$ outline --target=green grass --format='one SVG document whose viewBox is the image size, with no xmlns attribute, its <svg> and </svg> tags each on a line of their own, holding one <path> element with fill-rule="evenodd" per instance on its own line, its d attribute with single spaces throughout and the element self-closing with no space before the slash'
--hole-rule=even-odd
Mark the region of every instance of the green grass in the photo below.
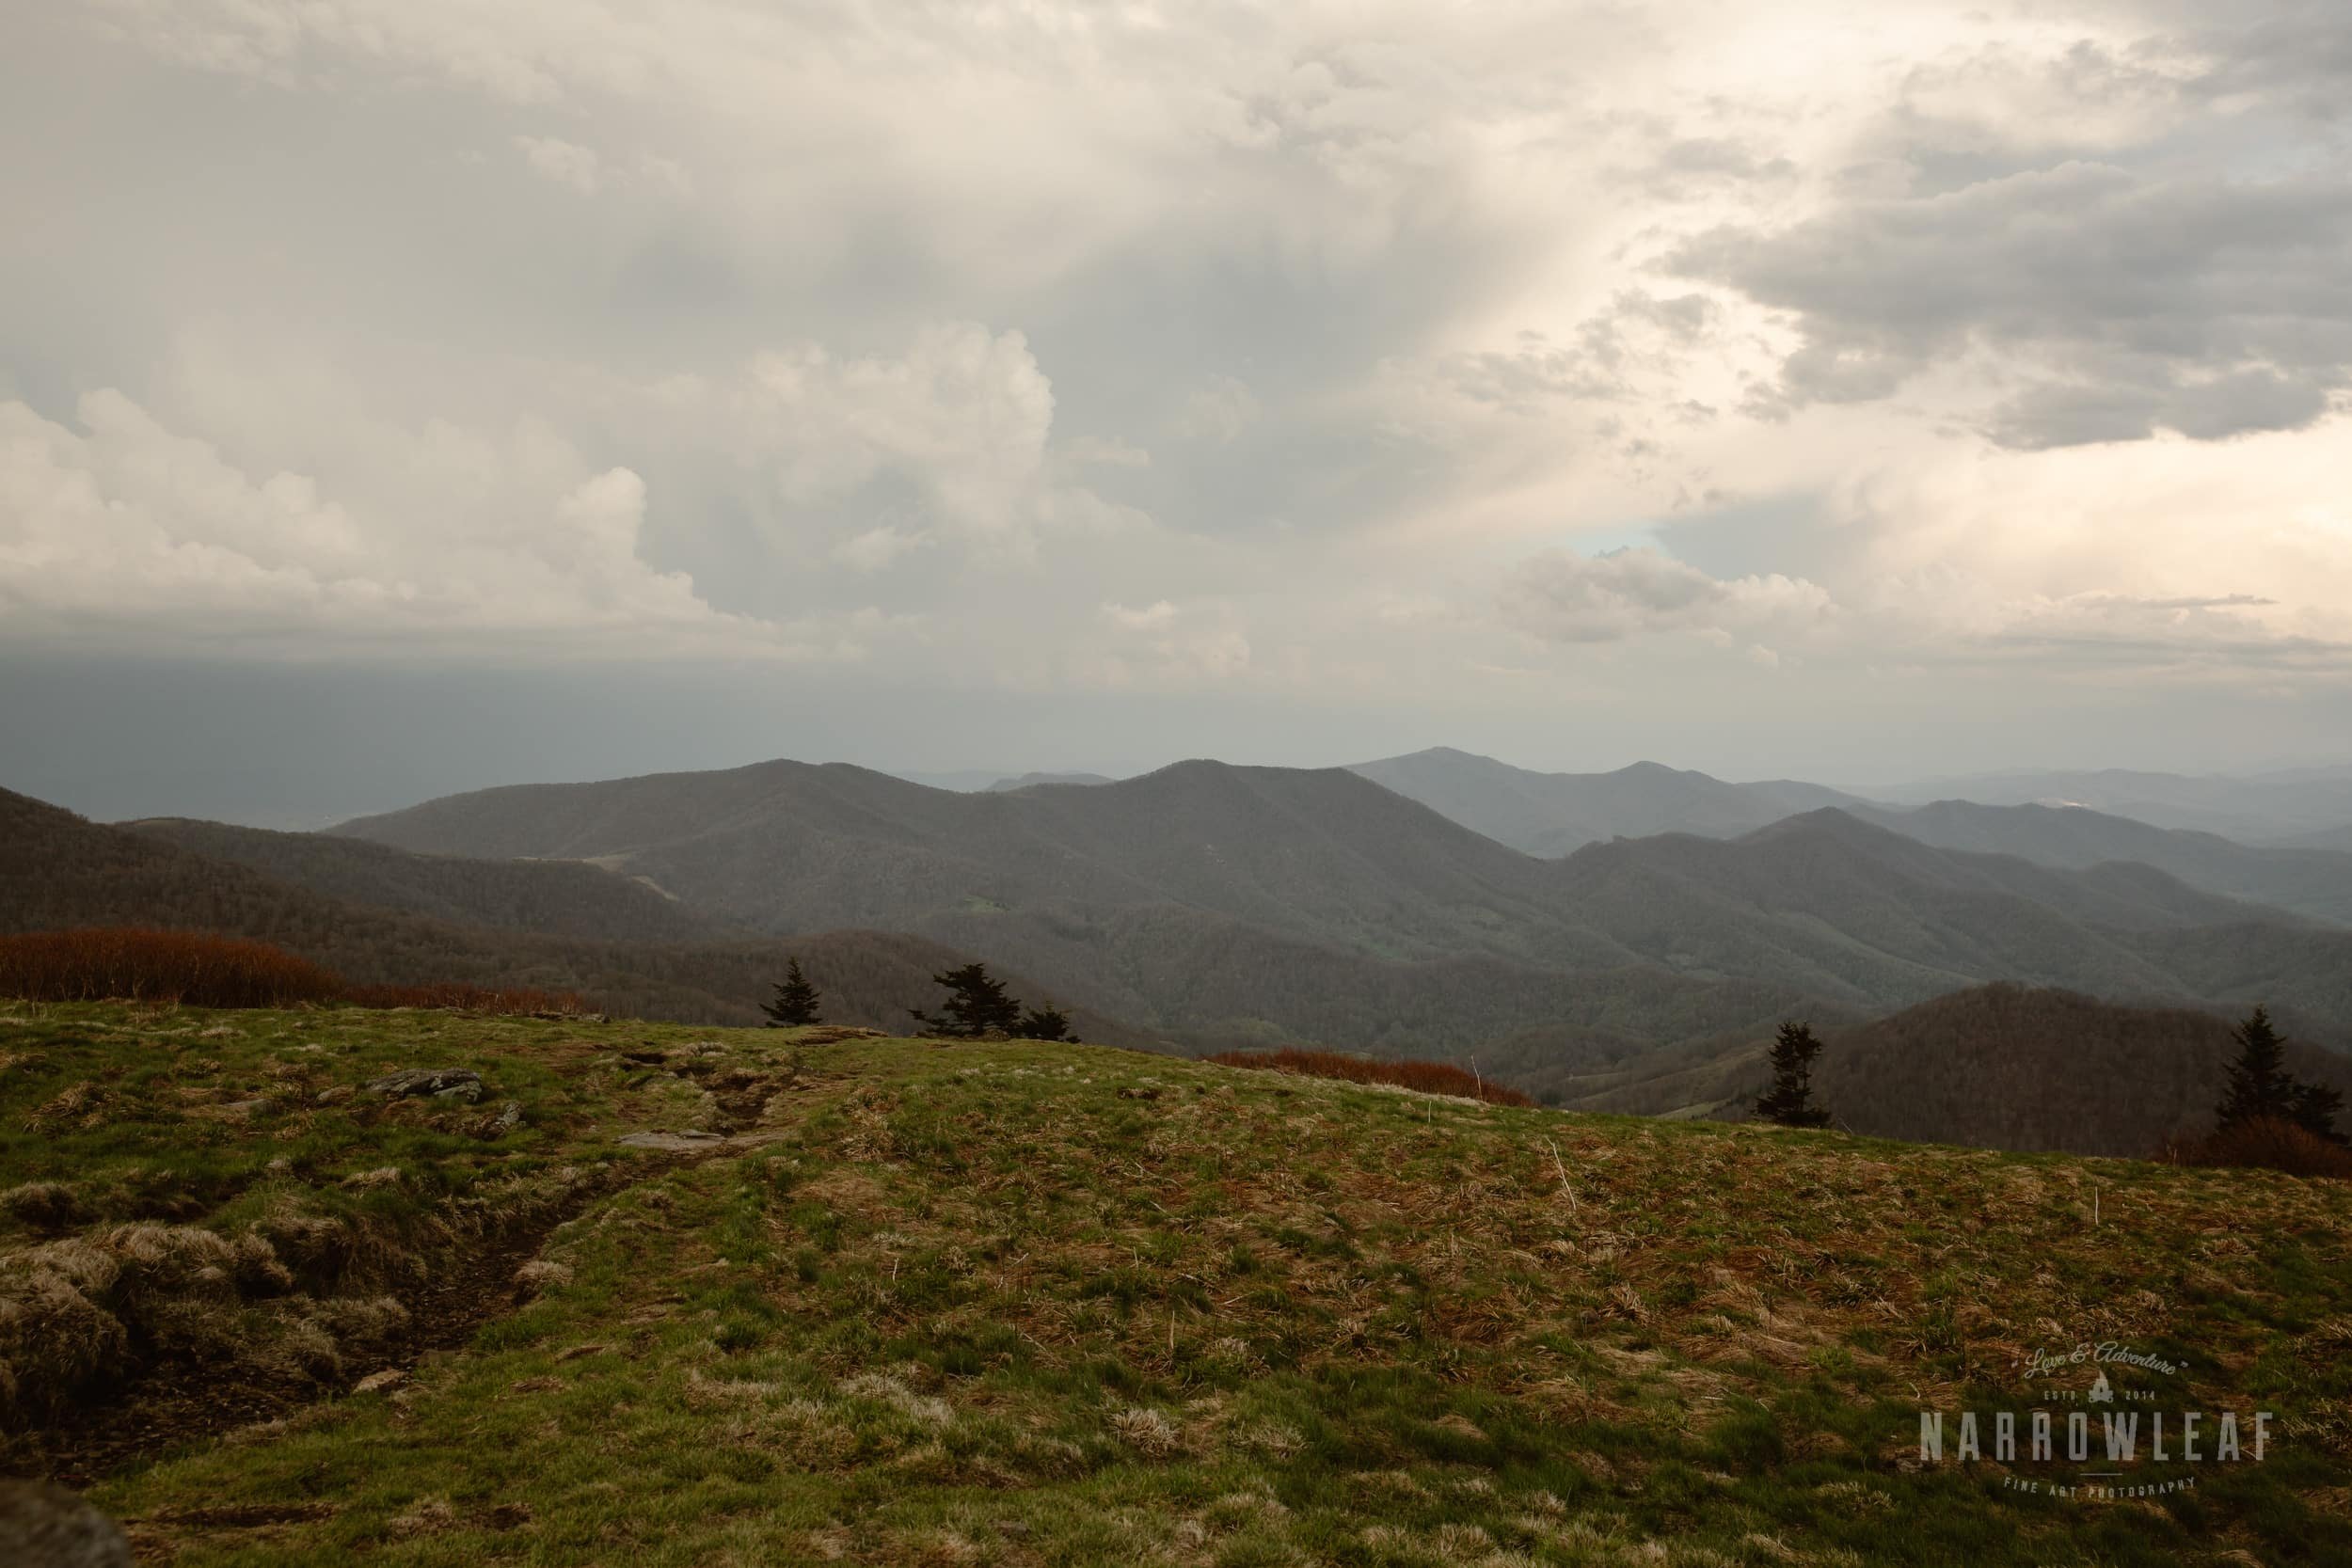
<svg viewBox="0 0 2352 1568">
<path fill-rule="evenodd" d="M 207 1205 L 181 1221 L 237 1233 L 295 1199 L 344 1217 L 383 1203 L 382 1224 L 421 1259 L 439 1216 L 558 1169 L 602 1171 L 616 1187 L 547 1239 L 554 1283 L 385 1392 L 324 1398 L 282 1419 L 123 1470 L 92 1490 L 147 1544 L 184 1564 L 717 1563 L 2095 1563 L 2352 1561 L 2351 1188 L 2283 1178 L 1508 1109 L 1076 1046 L 863 1041 L 806 1047 L 796 1073 L 779 1034 L 355 1013 L 144 1015 L 59 1007 L 0 1026 L 0 1183 L 72 1182 L 95 1230 L 133 1216 L 167 1165 Z M 1997 1466 L 1915 1465 L 1918 1404 L 2012 1406 L 2024 1352 L 2088 1338 L 2177 1352 L 2191 1404 L 2277 1410 L 2269 1460 L 2209 1472 L 2170 1498 L 2095 1503 L 2010 1491 Z M 318 1108 L 317 1089 L 398 1065 L 469 1065 L 528 1112 L 522 1131 L 490 1142 L 458 1125 L 481 1112 Z M 615 1146 L 622 1132 L 707 1124 L 706 1089 L 739 1070 L 769 1074 L 746 1140 L 702 1160 L 666 1164 Z M 243 1121 L 193 1114 L 297 1073 L 306 1107 Z M 715 1040 L 684 1080 L 629 1063 L 619 1051 Z M 103 1087 L 92 1112 L 35 1116 L 78 1082 Z M 410 1173 L 398 1186 L 356 1193 L 342 1179 L 391 1164 Z"/>
</svg>

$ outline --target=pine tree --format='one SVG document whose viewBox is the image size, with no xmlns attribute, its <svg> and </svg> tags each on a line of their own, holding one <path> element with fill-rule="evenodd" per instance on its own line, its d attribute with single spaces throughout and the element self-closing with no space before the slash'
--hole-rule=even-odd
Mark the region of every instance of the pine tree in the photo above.
<svg viewBox="0 0 2352 1568">
<path fill-rule="evenodd" d="M 2298 1124 L 2315 1135 L 2337 1145 L 2352 1144 L 2335 1126 L 2335 1119 L 2343 1107 L 2343 1095 L 2333 1087 L 2314 1085 L 2298 1085 L 2293 1117 Z"/>
<path fill-rule="evenodd" d="M 949 992 L 938 1017 L 918 1009 L 908 1009 L 930 1035 L 946 1037 L 980 1038 L 993 1032 L 1009 1036 L 1016 1032 L 1022 1022 L 1021 1003 L 1006 995 L 1004 983 L 990 976 L 984 965 L 975 962 L 934 974 L 933 981 Z"/>
<path fill-rule="evenodd" d="M 2259 1005 L 2233 1034 L 2240 1048 L 2238 1057 L 2229 1069 L 2227 1090 L 2217 1113 L 2220 1131 L 2257 1119 L 2296 1120 L 2299 1086 L 2283 1069 L 2284 1040 L 2277 1034 L 2265 1006 Z"/>
<path fill-rule="evenodd" d="M 1063 1041 L 1071 1038 L 1069 1019 L 1065 1012 L 1050 1004 L 1042 1008 L 1032 1008 L 1024 1013 L 1019 1023 L 1012 1032 L 1015 1037 L 1046 1041 Z"/>
<path fill-rule="evenodd" d="M 762 1011 L 767 1015 L 769 1027 L 793 1027 L 821 1022 L 818 1009 L 819 992 L 804 976 L 796 956 L 788 960 L 786 979 L 775 986 L 773 999 L 762 1005 Z"/>
<path fill-rule="evenodd" d="M 1786 1127 L 1812 1128 L 1829 1125 L 1829 1112 L 1811 1105 L 1809 1079 L 1813 1062 L 1822 1046 L 1806 1024 L 1784 1021 L 1772 1048 L 1772 1085 L 1755 1104 L 1757 1117 Z"/>
</svg>

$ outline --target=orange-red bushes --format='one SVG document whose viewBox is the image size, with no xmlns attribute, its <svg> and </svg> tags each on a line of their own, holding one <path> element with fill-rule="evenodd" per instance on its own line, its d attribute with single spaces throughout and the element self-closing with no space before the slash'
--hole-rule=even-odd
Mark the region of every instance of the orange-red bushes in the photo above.
<svg viewBox="0 0 2352 1568">
<path fill-rule="evenodd" d="M 355 986 L 308 959 L 263 942 L 199 933 L 117 927 L 0 936 L 0 994 L 38 1001 L 132 1000 L 223 1008 L 283 1006 L 308 1003 L 339 1003 L 370 1007 L 449 1008 L 489 1013 L 580 1013 L 589 1010 L 578 996 L 533 988 L 493 988 L 459 983 Z"/>
<path fill-rule="evenodd" d="M 2264 1168 L 2298 1176 L 2352 1179 L 2352 1149 L 2327 1140 L 2292 1122 L 2274 1118 L 2254 1118 L 2198 1139 L 2169 1143 L 2157 1155 L 2163 1162 L 2185 1165 Z"/>
<path fill-rule="evenodd" d="M 0 993 L 44 1001 L 87 1001 L 119 998 L 218 1007 L 271 1006 L 332 1000 L 344 989 L 341 979 L 322 967 L 266 943 L 201 934 L 138 928 L 101 928 L 0 936 Z"/>
<path fill-rule="evenodd" d="M 1368 1084 L 1383 1084 L 1428 1093 L 1483 1100 L 1493 1104 L 1529 1106 L 1534 1102 L 1521 1092 L 1484 1080 L 1470 1070 L 1449 1064 L 1415 1061 L 1382 1061 L 1352 1056 L 1338 1053 L 1286 1048 L 1271 1052 L 1229 1052 L 1206 1058 L 1216 1064 L 1248 1069 L 1267 1069 Z"/>
</svg>

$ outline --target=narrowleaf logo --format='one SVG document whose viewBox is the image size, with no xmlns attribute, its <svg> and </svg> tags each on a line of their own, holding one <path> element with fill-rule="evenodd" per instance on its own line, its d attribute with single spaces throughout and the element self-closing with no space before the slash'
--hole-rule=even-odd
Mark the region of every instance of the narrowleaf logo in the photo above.
<svg viewBox="0 0 2352 1568">
<path fill-rule="evenodd" d="M 2177 1363 L 2111 1340 L 2058 1351 L 2032 1350 L 2021 1365 L 2026 1390 L 2003 1409 L 1919 1410 L 1919 1462 L 1922 1466 L 1990 1463 L 2007 1469 L 2004 1484 L 2018 1491 L 2092 1500 L 2140 1497 L 2193 1489 L 2206 1465 L 2262 1462 L 2269 1446 L 2270 1411 L 2197 1408 L 2188 1401 Z"/>
</svg>

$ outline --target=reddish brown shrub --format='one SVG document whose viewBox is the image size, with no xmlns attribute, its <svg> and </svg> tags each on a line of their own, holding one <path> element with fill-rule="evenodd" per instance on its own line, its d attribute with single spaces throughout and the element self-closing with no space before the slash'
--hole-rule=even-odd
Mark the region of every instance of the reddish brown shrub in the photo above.
<svg viewBox="0 0 2352 1568">
<path fill-rule="evenodd" d="M 2273 1118 L 2255 1118 L 2196 1140 L 2174 1140 L 2159 1151 L 2158 1160 L 2183 1165 L 2264 1168 L 2298 1176 L 2352 1180 L 2352 1148 L 2332 1143 L 2294 1123 Z"/>
<path fill-rule="evenodd" d="M 103 928 L 0 936 L 0 993 L 41 1001 L 139 1000 L 216 1007 L 278 1006 L 331 1000 L 344 989 L 340 978 L 316 964 L 266 943 L 201 934 L 137 928 Z"/>
<path fill-rule="evenodd" d="M 1287 1048 L 1271 1052 L 1229 1052 L 1206 1058 L 1215 1064 L 1248 1069 L 1273 1070 L 1360 1083 L 1389 1085 L 1427 1093 L 1475 1099 L 1501 1105 L 1530 1106 L 1535 1102 L 1520 1092 L 1483 1079 L 1471 1071 L 1451 1064 L 1416 1061 L 1381 1061 L 1328 1052 Z"/>
<path fill-rule="evenodd" d="M 38 1001 L 132 1000 L 223 1008 L 284 1006 L 307 1003 L 340 1003 L 369 1007 L 444 1008 L 503 1014 L 580 1014 L 590 1010 L 578 995 L 532 988 L 494 988 L 460 983 L 353 986 L 316 963 L 266 943 L 205 934 L 137 928 L 102 928 L 0 936 L 0 994 Z"/>
</svg>

